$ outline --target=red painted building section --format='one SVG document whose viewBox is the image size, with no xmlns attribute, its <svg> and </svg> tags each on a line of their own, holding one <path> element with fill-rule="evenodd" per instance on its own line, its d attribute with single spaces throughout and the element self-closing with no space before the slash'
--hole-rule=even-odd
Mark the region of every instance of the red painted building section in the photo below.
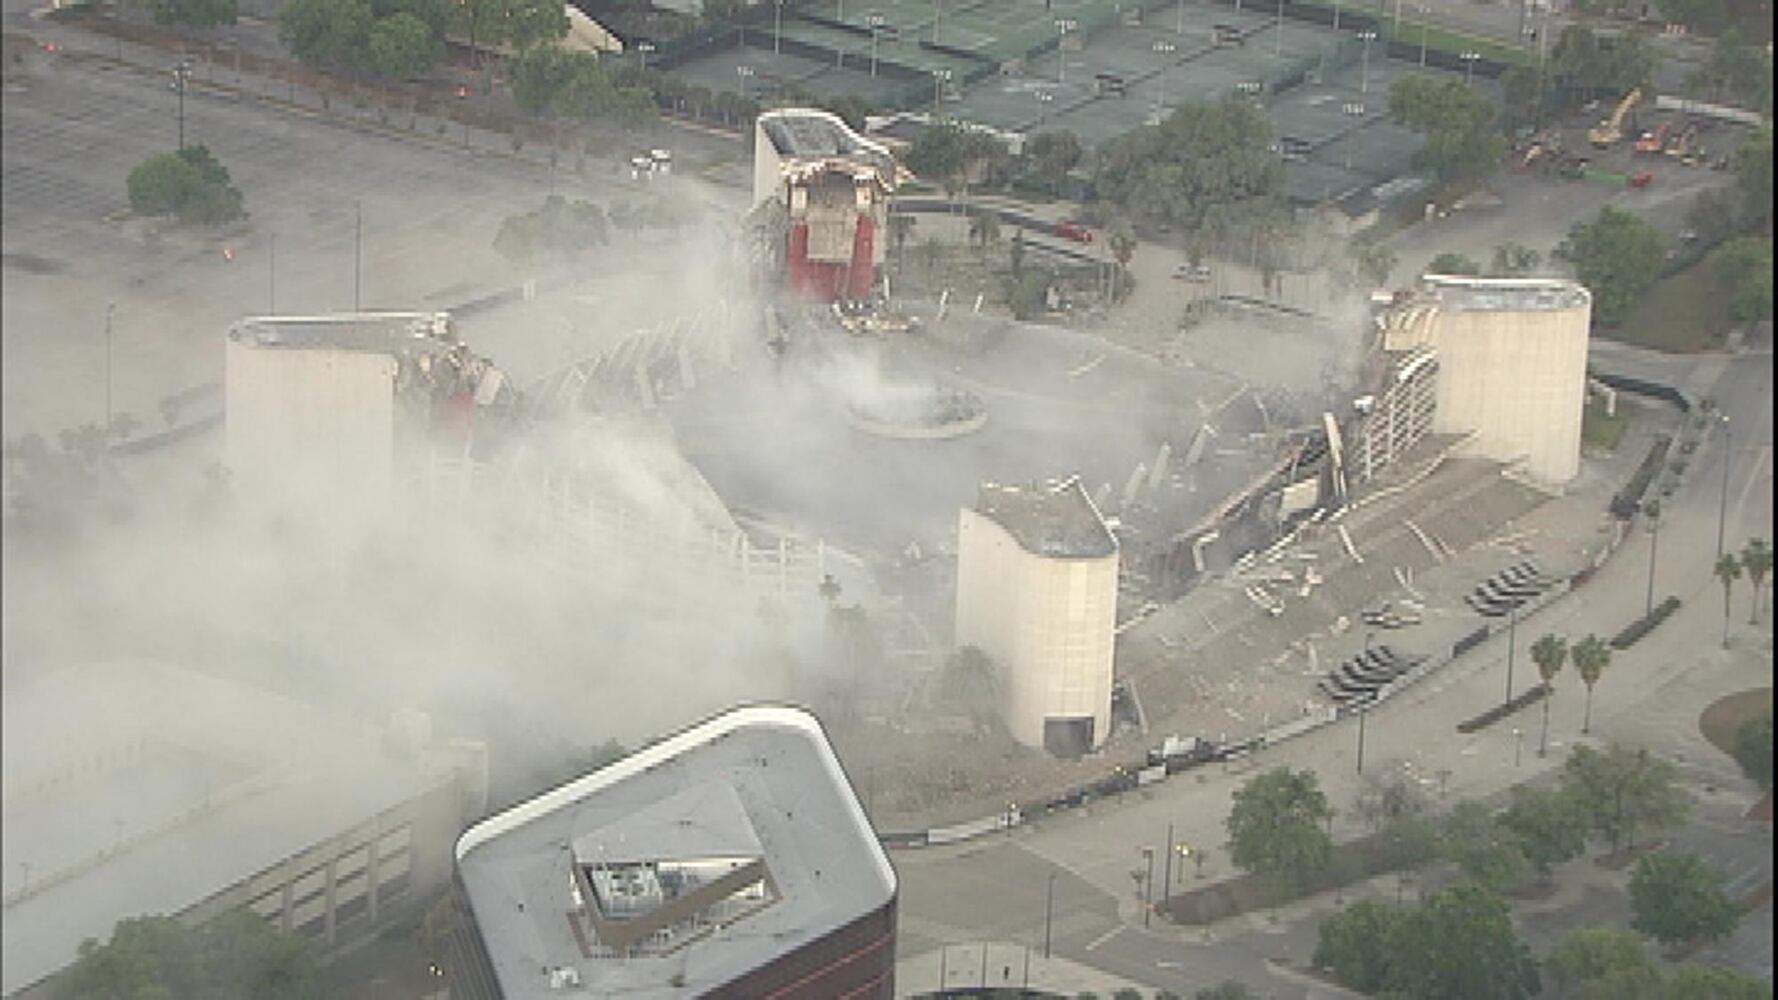
<svg viewBox="0 0 1778 1000">
<path fill-rule="evenodd" d="M 850 262 L 811 261 L 808 257 L 808 223 L 799 222 L 792 225 L 787 238 L 787 286 L 792 295 L 814 302 L 867 299 L 875 282 L 874 253 L 874 221 L 867 211 L 858 214 Z"/>
</svg>

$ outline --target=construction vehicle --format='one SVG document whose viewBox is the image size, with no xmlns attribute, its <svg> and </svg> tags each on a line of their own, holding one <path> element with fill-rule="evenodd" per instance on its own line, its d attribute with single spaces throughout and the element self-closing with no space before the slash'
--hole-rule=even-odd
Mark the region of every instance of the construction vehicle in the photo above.
<svg viewBox="0 0 1778 1000">
<path fill-rule="evenodd" d="M 1597 148 L 1607 148 L 1621 142 L 1623 120 L 1633 106 L 1641 100 L 1642 93 L 1640 88 L 1635 88 L 1625 95 L 1610 117 L 1588 132 L 1588 139 Z"/>
<path fill-rule="evenodd" d="M 1687 127 L 1669 142 L 1665 150 L 1667 155 L 1676 158 L 1684 158 L 1691 150 L 1699 130 L 1695 124 Z"/>
<path fill-rule="evenodd" d="M 1646 153 L 1657 154 L 1662 152 L 1665 148 L 1668 136 L 1673 126 L 1674 122 L 1670 120 L 1660 124 L 1653 132 L 1645 132 L 1635 142 L 1633 148 L 1635 153 Z"/>
</svg>

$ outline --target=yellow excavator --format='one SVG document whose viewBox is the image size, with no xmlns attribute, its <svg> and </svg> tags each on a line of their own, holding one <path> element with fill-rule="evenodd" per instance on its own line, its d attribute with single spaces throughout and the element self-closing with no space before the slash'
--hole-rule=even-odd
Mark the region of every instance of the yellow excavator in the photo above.
<svg viewBox="0 0 1778 1000">
<path fill-rule="evenodd" d="M 1625 95 L 1609 118 L 1601 121 L 1598 126 L 1588 130 L 1588 139 L 1597 148 L 1605 149 L 1621 141 L 1623 135 L 1621 126 L 1625 117 L 1633 106 L 1641 100 L 1642 94 L 1640 88 L 1635 88 Z"/>
</svg>

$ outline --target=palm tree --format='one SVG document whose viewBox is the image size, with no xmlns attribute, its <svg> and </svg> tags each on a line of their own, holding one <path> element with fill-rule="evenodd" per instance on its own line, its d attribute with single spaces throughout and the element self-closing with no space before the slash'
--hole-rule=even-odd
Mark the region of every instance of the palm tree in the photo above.
<svg viewBox="0 0 1778 1000">
<path fill-rule="evenodd" d="M 895 252 L 897 267 L 901 266 L 903 262 L 905 244 L 915 224 L 915 217 L 906 213 L 891 213 L 888 218 L 888 225 L 891 242 Z"/>
<path fill-rule="evenodd" d="M 971 241 L 977 244 L 984 251 L 989 244 L 999 241 L 999 221 L 993 212 L 982 210 L 972 214 L 969 221 L 968 234 Z"/>
<path fill-rule="evenodd" d="M 1590 707 L 1594 686 L 1610 662 L 1610 648 L 1595 635 L 1590 634 L 1575 644 L 1571 652 L 1574 665 L 1586 688 L 1586 706 L 1583 721 L 1583 734 L 1590 733 Z"/>
<path fill-rule="evenodd" d="M 1541 676 L 1545 694 L 1544 698 L 1542 735 L 1538 752 L 1541 757 L 1547 753 L 1547 740 L 1552 680 L 1560 671 L 1567 657 L 1568 651 L 1566 640 L 1550 633 L 1537 640 L 1531 648 L 1530 652 Z"/>
<path fill-rule="evenodd" d="M 1725 610 L 1723 644 L 1726 649 L 1728 643 L 1730 611 L 1730 600 L 1733 582 L 1742 576 L 1743 566 L 1733 552 L 1723 554 L 1717 561 L 1714 568 L 1714 573 L 1723 582 L 1725 598 Z"/>
<path fill-rule="evenodd" d="M 1741 558 L 1741 562 L 1751 583 L 1753 592 L 1750 624 L 1758 625 L 1759 598 L 1765 576 L 1771 567 L 1772 553 L 1766 541 L 1760 538 L 1749 539 Z"/>
</svg>

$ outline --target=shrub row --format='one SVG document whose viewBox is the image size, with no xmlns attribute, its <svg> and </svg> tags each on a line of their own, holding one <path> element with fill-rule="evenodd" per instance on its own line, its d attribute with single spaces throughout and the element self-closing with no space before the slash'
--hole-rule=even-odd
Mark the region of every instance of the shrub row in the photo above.
<svg viewBox="0 0 1778 1000">
<path fill-rule="evenodd" d="M 1537 702 L 1545 696 L 1545 688 L 1539 683 L 1508 702 L 1497 705 L 1482 714 L 1460 723 L 1456 728 L 1460 733 L 1469 734 L 1484 728 L 1512 713 Z"/>
<path fill-rule="evenodd" d="M 1651 612 L 1641 617 L 1621 631 L 1611 639 L 1609 644 L 1612 649 L 1619 650 L 1626 649 L 1649 633 L 1680 607 L 1681 601 L 1675 596 L 1669 596 L 1653 608 Z"/>
</svg>

